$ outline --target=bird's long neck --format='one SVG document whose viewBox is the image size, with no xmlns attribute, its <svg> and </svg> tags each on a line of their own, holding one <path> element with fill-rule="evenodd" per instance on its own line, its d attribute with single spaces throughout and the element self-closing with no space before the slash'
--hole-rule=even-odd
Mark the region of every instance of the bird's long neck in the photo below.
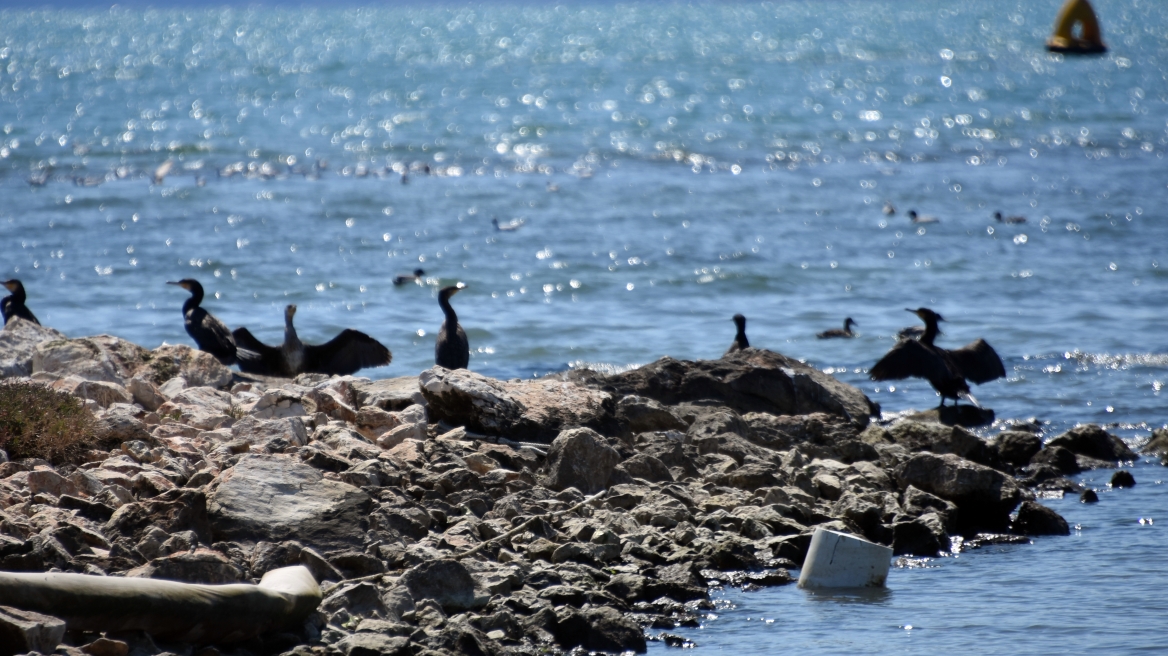
<svg viewBox="0 0 1168 656">
<path fill-rule="evenodd" d="M 284 348 L 298 348 L 301 344 L 295 328 L 293 324 L 293 319 L 292 315 L 286 313 L 285 322 L 285 329 Z"/>
<path fill-rule="evenodd" d="M 16 305 L 24 305 L 26 298 L 26 293 L 22 285 L 17 285 L 10 295 L 11 302 Z"/>
<path fill-rule="evenodd" d="M 745 324 L 744 322 L 737 325 L 737 331 L 735 340 L 741 348 L 748 348 L 749 344 L 745 330 Z"/>
<path fill-rule="evenodd" d="M 929 346 L 933 345 L 935 338 L 939 333 L 938 323 L 935 318 L 930 317 L 925 319 L 926 327 L 925 331 L 919 340 L 922 343 Z"/>
<path fill-rule="evenodd" d="M 448 297 L 440 296 L 439 301 L 440 306 L 445 316 L 446 325 L 453 330 L 457 324 L 458 320 L 457 314 L 451 305 Z"/>
<path fill-rule="evenodd" d="M 183 303 L 183 310 L 184 314 L 194 309 L 199 307 L 204 297 L 204 293 L 202 289 L 196 289 L 191 290 L 191 296 Z"/>
</svg>

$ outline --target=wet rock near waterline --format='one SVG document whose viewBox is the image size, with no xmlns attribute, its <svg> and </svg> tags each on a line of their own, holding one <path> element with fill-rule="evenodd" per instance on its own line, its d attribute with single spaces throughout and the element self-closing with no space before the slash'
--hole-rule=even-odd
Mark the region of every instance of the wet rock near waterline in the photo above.
<svg viewBox="0 0 1168 656">
<path fill-rule="evenodd" d="M 913 486 L 954 503 L 958 509 L 958 522 L 963 532 L 977 529 L 998 530 L 1008 526 L 1009 516 L 1020 500 L 1020 489 L 1013 479 L 1002 472 L 971 462 L 953 454 L 943 454 L 921 453 L 895 468 L 895 477 L 902 487 Z"/>
<path fill-rule="evenodd" d="M 949 426 L 957 426 L 967 428 L 974 428 L 993 424 L 996 415 L 992 409 L 963 404 L 950 406 L 948 405 L 909 415 L 906 419 L 913 421 L 943 424 Z"/>
<path fill-rule="evenodd" d="M 1083 456 L 1112 465 L 1119 462 L 1133 461 L 1138 457 L 1121 439 L 1107 432 L 1097 425 L 1089 424 L 1075 427 L 1053 438 L 1046 443 L 1046 448 L 1062 447 L 1079 456 Z M 1084 469 L 1096 467 L 1081 467 Z"/>
<path fill-rule="evenodd" d="M 1019 508 L 1017 517 L 1013 524 L 1013 530 L 1021 534 L 1034 536 L 1045 535 L 1069 535 L 1070 531 L 1066 520 L 1053 510 L 1036 502 L 1028 500 L 1022 502 Z"/>
<path fill-rule="evenodd" d="M 1112 476 L 1110 480 L 1109 485 L 1114 488 L 1127 488 L 1136 486 L 1136 481 L 1134 477 L 1129 471 L 1123 470 L 1117 470 Z"/>
</svg>

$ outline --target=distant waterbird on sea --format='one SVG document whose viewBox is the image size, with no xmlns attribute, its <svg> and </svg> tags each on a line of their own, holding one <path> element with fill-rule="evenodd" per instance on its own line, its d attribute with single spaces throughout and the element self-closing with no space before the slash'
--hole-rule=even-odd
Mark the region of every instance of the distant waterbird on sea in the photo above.
<svg viewBox="0 0 1168 656">
<path fill-rule="evenodd" d="M 39 325 L 38 321 L 25 304 L 27 297 L 22 281 L 15 279 L 9 279 L 2 284 L 13 294 L 0 299 L 0 311 L 5 326 L 12 319 L 18 317 Z"/>
<path fill-rule="evenodd" d="M 157 185 L 161 185 L 167 176 L 172 170 L 174 166 L 174 160 L 168 159 L 156 168 L 153 173 L 153 184 Z"/>
<path fill-rule="evenodd" d="M 1019 224 L 1026 223 L 1027 219 L 1021 216 L 1014 216 L 1004 217 L 1000 211 L 995 211 L 994 216 L 995 220 L 1002 223 L 1011 224 Z"/>
<path fill-rule="evenodd" d="M 745 332 L 746 326 L 746 319 L 744 315 L 740 314 L 736 314 L 731 318 L 736 327 L 736 335 L 725 355 L 751 347 Z"/>
<path fill-rule="evenodd" d="M 818 339 L 840 338 L 852 338 L 856 334 L 851 330 L 851 326 L 858 325 L 851 317 L 847 317 L 844 322 L 843 329 L 831 329 L 815 334 Z"/>
<path fill-rule="evenodd" d="M 209 353 L 217 358 L 223 365 L 230 365 L 236 362 L 236 344 L 231 332 L 224 323 L 200 306 L 204 296 L 204 288 L 197 280 L 188 278 L 177 281 L 168 281 L 167 284 L 180 286 L 192 294 L 184 303 L 182 307 L 185 329 L 201 350 Z"/>
<path fill-rule="evenodd" d="M 515 231 L 522 227 L 526 223 L 526 219 L 521 218 L 515 219 L 507 223 L 499 223 L 498 219 L 493 217 L 492 219 L 492 223 L 495 227 L 497 231 Z"/>
<path fill-rule="evenodd" d="M 1000 358 L 994 349 L 981 338 L 959 349 L 948 350 L 935 346 L 934 341 L 939 332 L 938 322 L 945 320 L 941 315 L 927 308 L 905 309 L 914 313 L 926 323 L 925 331 L 919 340 L 906 339 L 900 341 L 870 369 L 870 379 L 880 381 L 914 377 L 926 379 L 941 396 L 941 407 L 947 397 L 956 400 L 963 396 L 978 406 L 977 400 L 970 394 L 967 380 L 980 384 L 1005 376 L 1005 370 Z"/>
<path fill-rule="evenodd" d="M 939 223 L 939 218 L 929 215 L 920 215 L 914 210 L 908 210 L 907 215 L 912 223 L 917 224 L 926 224 Z"/>
<path fill-rule="evenodd" d="M 450 302 L 451 297 L 467 286 L 460 282 L 455 285 L 442 288 L 439 292 L 439 304 L 444 314 L 445 318 L 439 330 L 435 345 L 435 364 L 449 369 L 466 369 L 469 364 L 469 343 L 464 330 L 459 323 L 457 315 Z"/>
<path fill-rule="evenodd" d="M 883 214 L 890 216 L 896 214 L 896 210 L 894 206 L 890 201 L 886 201 L 883 206 L 882 210 Z"/>
<path fill-rule="evenodd" d="M 422 282 L 425 273 L 423 269 L 419 268 L 413 271 L 412 274 L 403 274 L 395 276 L 392 282 L 394 285 L 399 286 L 403 285 L 408 282 Z"/>
</svg>

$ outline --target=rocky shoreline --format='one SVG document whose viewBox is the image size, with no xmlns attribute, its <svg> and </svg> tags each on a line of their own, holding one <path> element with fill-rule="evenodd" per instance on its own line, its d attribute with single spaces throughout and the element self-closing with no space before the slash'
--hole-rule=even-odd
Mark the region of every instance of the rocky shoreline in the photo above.
<svg viewBox="0 0 1168 656">
<path fill-rule="evenodd" d="M 643 652 L 649 639 L 684 646 L 669 630 L 702 622 L 711 586 L 757 587 L 791 583 L 818 525 L 892 546 L 896 555 L 926 557 L 987 544 L 1069 533 L 1065 520 L 1035 501 L 1043 495 L 1084 492 L 1065 476 L 1138 458 L 1122 440 L 1091 424 L 1045 439 L 1039 425 L 1018 424 L 987 441 L 962 428 L 919 419 L 879 425 L 869 419 L 879 409 L 858 390 L 780 353 L 749 349 L 712 361 L 663 360 L 609 377 L 585 369 L 529 381 L 498 381 L 469 371 L 434 368 L 415 376 L 382 380 L 304 375 L 293 380 L 244 377 L 190 347 L 165 345 L 151 351 L 107 335 L 76 340 L 18 319 L 0 333 L 0 377 L 42 384 L 80 398 L 94 415 L 101 444 L 67 465 L 0 455 L 0 571 L 66 572 L 212 583 L 253 582 L 275 568 L 304 564 L 325 590 L 322 605 L 301 625 L 235 645 L 164 644 L 140 633 L 67 633 L 56 653 L 100 656 L 254 654 L 544 654 L 573 650 Z M 1156 431 L 1146 449 L 1168 452 L 1168 431 Z M 12 618 L 0 607 L 0 626 Z"/>
</svg>

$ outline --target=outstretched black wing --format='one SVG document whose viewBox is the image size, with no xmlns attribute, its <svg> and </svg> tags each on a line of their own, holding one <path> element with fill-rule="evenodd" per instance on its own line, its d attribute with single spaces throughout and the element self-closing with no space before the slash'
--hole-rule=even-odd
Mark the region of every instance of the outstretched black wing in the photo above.
<svg viewBox="0 0 1168 656">
<path fill-rule="evenodd" d="M 232 332 L 237 348 L 236 358 L 242 372 L 264 375 L 283 375 L 283 358 L 279 348 L 266 345 L 254 337 L 247 328 L 241 327 Z"/>
<path fill-rule="evenodd" d="M 354 373 L 361 368 L 388 365 L 393 357 L 389 349 L 373 338 L 356 330 L 346 329 L 324 345 L 304 345 L 304 356 L 303 371 L 333 375 L 346 375 Z"/>
<path fill-rule="evenodd" d="M 985 341 L 980 338 L 959 349 L 950 350 L 949 354 L 960 371 L 963 377 L 975 383 L 980 384 L 1005 376 L 1004 366 L 996 351 Z"/>
<path fill-rule="evenodd" d="M 945 381 L 953 378 L 955 374 L 943 358 L 920 342 L 910 339 L 900 341 L 870 369 L 870 378 L 879 381 L 914 377 L 925 378 L 936 385 L 936 381 Z"/>
</svg>

